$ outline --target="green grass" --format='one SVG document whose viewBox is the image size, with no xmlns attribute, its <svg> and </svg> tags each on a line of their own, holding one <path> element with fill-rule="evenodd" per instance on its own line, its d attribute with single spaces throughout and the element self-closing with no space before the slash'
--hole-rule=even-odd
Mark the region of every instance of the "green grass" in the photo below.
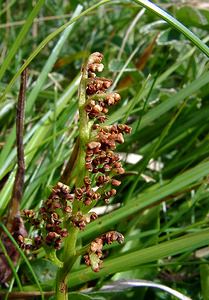
<svg viewBox="0 0 209 300">
<path fill-rule="evenodd" d="M 1 24 L 6 26 L 0 28 L 0 129 L 0 214 L 3 221 L 11 195 L 16 169 L 15 126 L 15 108 L 19 86 L 19 77 L 23 69 L 28 66 L 30 71 L 27 92 L 25 132 L 24 137 L 26 168 L 24 193 L 21 208 L 38 208 L 43 200 L 49 195 L 51 187 L 59 181 L 63 166 L 71 154 L 78 132 L 78 120 L 77 116 L 78 102 L 77 92 L 81 65 L 89 53 L 99 51 L 103 53 L 105 66 L 104 76 L 115 78 L 115 89 L 120 91 L 122 99 L 118 106 L 112 108 L 108 123 L 120 123 L 125 120 L 133 128 L 132 133 L 116 151 L 124 153 L 142 155 L 143 159 L 132 164 L 124 162 L 126 171 L 116 197 L 111 200 L 111 205 L 118 204 L 119 208 L 106 214 L 87 226 L 86 230 L 79 232 L 78 246 L 80 249 L 100 234 L 113 229 L 122 232 L 125 237 L 124 245 L 107 247 L 107 257 L 100 272 L 95 273 L 85 266 L 82 259 L 77 260 L 69 280 L 69 285 L 73 291 L 88 287 L 99 288 L 112 280 L 125 279 L 136 279 L 149 280 L 169 286 L 196 300 L 208 300 L 208 259 L 207 248 L 201 258 L 195 255 L 197 250 L 208 246 L 208 231 L 209 191 L 208 187 L 209 153 L 209 106 L 208 35 L 209 13 L 207 8 L 184 4 L 183 2 L 157 1 L 153 3 L 145 0 L 125 1 L 67 1 L 55 0 L 44 1 L 38 0 L 34 6 L 27 1 L 0 1 L 0 12 Z M 42 251 L 31 260 L 20 250 L 21 259 L 17 274 L 13 265 L 14 282 L 10 284 L 12 291 L 54 290 L 54 267 L 44 259 Z M 115 295 L 104 294 L 97 296 L 93 293 L 83 297 L 110 299 L 118 298 L 125 299 L 175 299 L 165 293 L 152 289 L 134 288 Z M 146 9 L 128 35 L 122 54 L 118 56 L 119 51 L 126 37 L 130 24 L 142 8 Z M 150 158 L 164 165 L 159 170 L 148 168 Z M 152 53 L 145 55 L 145 50 L 151 43 L 157 34 L 157 38 Z M 154 179 L 148 183 L 143 179 L 142 174 Z M 22 26 L 14 26 L 13 22 L 25 20 Z M 82 299 L 82 295 L 73 294 L 72 299 Z M 136 69 L 140 62 L 144 62 L 143 69 Z M 51 16 L 50 20 L 40 18 Z M 0 244 L 1 249 L 5 253 L 5 248 Z M 8 263 L 12 266 L 12 261 L 8 259 Z M 105 205 L 100 202 L 97 206 Z"/>
</svg>

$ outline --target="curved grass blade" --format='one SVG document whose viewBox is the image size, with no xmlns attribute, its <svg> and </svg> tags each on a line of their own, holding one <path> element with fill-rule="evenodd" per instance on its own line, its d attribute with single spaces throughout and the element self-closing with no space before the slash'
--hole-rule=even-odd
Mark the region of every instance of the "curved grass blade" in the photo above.
<svg viewBox="0 0 209 300">
<path fill-rule="evenodd" d="M 45 1 L 46 0 L 39 0 L 31 12 L 22 28 L 13 44 L 0 69 L 0 80 L 1 80 L 11 61 L 15 55 L 19 48 L 22 42 L 29 30 L 35 18 L 39 12 Z"/>
<path fill-rule="evenodd" d="M 209 72 L 206 72 L 203 74 L 198 78 L 174 95 L 166 101 L 156 106 L 143 116 L 141 121 L 140 128 L 140 129 L 144 128 L 150 124 L 159 117 L 167 112 L 174 107 L 181 101 L 193 94 L 197 92 L 200 88 L 208 84 L 209 82 Z"/>
<path fill-rule="evenodd" d="M 209 71 L 204 73 L 199 77 L 178 92 L 170 98 L 151 109 L 144 115 L 140 121 L 140 130 L 148 126 L 155 120 L 161 116 L 180 103 L 181 101 L 195 93 L 203 87 L 209 83 Z M 132 102 L 138 101 L 134 98 L 126 105 L 128 106 L 123 106 L 120 108 L 110 116 L 107 123 L 109 124 L 117 121 L 124 117 L 125 117 L 128 108 L 129 110 L 132 105 Z M 151 81 L 151 85 L 147 84 L 147 85 L 141 95 L 137 96 L 141 98 L 147 95 L 150 90 L 150 87 L 151 86 L 153 81 Z M 138 126 L 138 121 L 135 126 L 137 126 L 136 127 L 132 129 L 135 131 Z M 158 78 L 155 83 L 159 85 L 159 78 Z"/>
<path fill-rule="evenodd" d="M 208 57 L 209 57 L 209 47 L 202 41 L 193 33 L 186 27 L 180 22 L 165 11 L 150 1 L 146 0 L 132 0 L 136 3 L 146 8 L 150 11 L 164 20 L 177 30 L 181 32 L 183 34 L 195 45 Z"/>
<path fill-rule="evenodd" d="M 44 66 L 42 70 L 34 87 L 30 93 L 27 99 L 26 108 L 26 113 L 31 110 L 32 107 L 40 91 L 44 84 L 49 72 L 50 72 L 53 67 L 56 60 L 66 40 L 69 36 L 69 35 L 72 31 L 73 27 L 74 24 L 72 24 L 67 27 L 64 31 L 61 36 Z M 12 128 L 11 132 L 8 137 L 6 144 L 0 154 L 0 166 L 2 166 L 10 153 L 12 152 L 12 148 L 15 140 L 14 128 Z M 78 5 L 72 17 L 73 18 L 79 15 L 83 8 L 81 5 Z"/>
<path fill-rule="evenodd" d="M 182 24 L 173 17 L 163 10 L 154 4 L 147 0 L 132 0 L 142 6 L 146 8 L 163 19 L 176 29 L 181 32 L 195 45 L 204 53 L 209 57 L 209 49 L 203 41 L 202 41 L 194 34 Z M 93 10 L 107 3 L 111 3 L 111 0 L 103 0 L 98 3 L 92 6 L 79 15 L 60 27 L 45 38 L 33 52 L 18 71 L 14 76 L 6 88 L 3 94 L 0 98 L 0 102 L 3 100 L 7 92 L 9 92 L 14 83 L 19 76 L 22 72 L 47 44 L 60 33 L 71 24 L 72 24 Z"/>
<path fill-rule="evenodd" d="M 60 38 L 53 49 L 42 70 L 34 87 L 30 93 L 27 100 L 26 109 L 26 113 L 30 111 L 37 97 L 47 78 L 48 74 L 52 69 L 64 44 L 67 39 L 68 39 L 69 35 L 72 31 L 75 23 L 70 25 L 63 31 L 63 32 Z M 72 19 L 73 19 L 78 16 L 81 12 L 83 8 L 83 6 L 82 5 L 78 5 L 72 17 Z"/>
<path fill-rule="evenodd" d="M 190 300 L 192 299 L 175 290 L 167 286 L 150 281 L 146 280 L 140 280 L 134 279 L 136 280 L 122 280 L 111 282 L 110 284 L 106 285 L 101 288 L 101 291 L 114 292 L 118 290 L 118 291 L 135 287 L 148 287 L 160 289 L 176 297 L 181 300 Z"/>
</svg>

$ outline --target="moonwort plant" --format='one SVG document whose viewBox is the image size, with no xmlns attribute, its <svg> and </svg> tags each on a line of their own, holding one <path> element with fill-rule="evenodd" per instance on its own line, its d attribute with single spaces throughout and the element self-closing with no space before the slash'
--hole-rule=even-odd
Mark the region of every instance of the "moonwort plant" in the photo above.
<svg viewBox="0 0 209 300">
<path fill-rule="evenodd" d="M 105 125 L 105 120 L 107 119 L 108 107 L 117 104 L 120 100 L 120 95 L 115 92 L 108 92 L 108 88 L 112 85 L 112 80 L 101 77 L 97 77 L 96 73 L 102 71 L 104 67 L 102 63 L 103 54 L 96 52 L 89 56 L 87 62 L 83 65 L 81 73 L 81 79 L 79 87 L 79 135 L 70 159 L 65 169 L 61 178 L 62 182 L 58 182 L 47 199 L 42 205 L 38 212 L 31 210 L 23 210 L 24 219 L 30 223 L 34 229 L 34 233 L 33 237 L 29 239 L 20 234 L 16 237 L 22 249 L 36 250 L 42 247 L 45 251 L 48 258 L 58 266 L 56 281 L 56 300 L 68 299 L 68 291 L 67 282 L 70 271 L 77 258 L 82 254 L 86 264 L 91 267 L 94 272 L 98 272 L 102 266 L 102 259 L 103 255 L 102 251 L 104 244 L 110 244 L 115 241 L 122 243 L 124 238 L 121 233 L 114 231 L 107 232 L 98 237 L 88 245 L 83 247 L 82 250 L 77 250 L 77 237 L 80 230 L 84 230 L 86 225 L 97 218 L 97 214 L 92 212 L 92 208 L 101 200 L 108 204 L 110 198 L 116 194 L 116 188 L 122 183 L 116 178 L 125 172 L 120 161 L 119 155 L 115 153 L 116 145 L 124 142 L 123 135 L 131 132 L 131 128 L 125 124 L 109 125 Z M 62 251 L 58 252 L 62 247 Z"/>
</svg>

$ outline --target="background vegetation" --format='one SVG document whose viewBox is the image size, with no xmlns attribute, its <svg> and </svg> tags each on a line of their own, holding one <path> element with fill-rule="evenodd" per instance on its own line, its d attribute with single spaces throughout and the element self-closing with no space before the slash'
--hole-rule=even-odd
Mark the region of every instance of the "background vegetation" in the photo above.
<svg viewBox="0 0 209 300">
<path fill-rule="evenodd" d="M 18 73 L 25 59 L 30 71 L 27 92 L 25 132 L 26 173 L 24 194 L 21 204 L 21 208 L 38 208 L 50 192 L 50 188 L 58 182 L 64 164 L 70 156 L 78 131 L 77 94 L 81 64 L 90 52 L 99 51 L 104 54 L 105 76 L 114 78 L 114 88 L 121 93 L 122 99 L 119 106 L 113 108 L 108 123 L 125 122 L 132 127 L 132 134 L 126 137 L 125 143 L 116 150 L 124 155 L 126 173 L 117 195 L 110 204 L 110 209 L 115 209 L 91 224 L 80 235 L 84 244 L 93 239 L 100 233 L 113 229 L 120 231 L 125 237 L 125 244 L 108 248 L 103 269 L 98 273 L 93 272 L 83 264 L 82 260 L 76 263 L 69 280 L 69 286 L 74 290 L 92 288 L 98 290 L 110 281 L 137 279 L 153 281 L 173 288 L 194 299 L 209 299 L 208 231 L 209 189 L 208 185 L 209 155 L 209 80 L 208 61 L 209 51 L 206 45 L 188 34 L 186 38 L 182 27 L 179 32 L 159 17 L 158 11 L 146 9 L 139 5 L 141 1 L 102 1 L 105 5 L 99 5 L 97 1 L 68 1 L 58 0 L 20 1 L 0 1 L 0 63 L 0 90 L 1 94 L 0 107 L 0 213 L 3 219 L 9 202 L 14 179 L 16 160 L 15 137 L 15 108 L 19 87 Z M 18 273 L 16 280 L 12 279 L 7 290 L 50 291 L 54 288 L 55 267 L 40 254 L 31 260 L 22 258 L 17 267 Z M 207 44 L 209 24 L 209 7 L 207 1 L 154 1 L 181 22 Z M 114 292 L 96 292 L 86 295 L 73 294 L 71 299 L 115 299 L 175 299 L 167 293 L 158 289 L 134 288 L 121 288 L 120 293 L 113 287 Z M 66 27 L 65 31 L 58 29 L 73 17 L 77 17 L 82 14 L 75 23 Z M 83 12 L 90 8 L 88 14 Z"/>
</svg>

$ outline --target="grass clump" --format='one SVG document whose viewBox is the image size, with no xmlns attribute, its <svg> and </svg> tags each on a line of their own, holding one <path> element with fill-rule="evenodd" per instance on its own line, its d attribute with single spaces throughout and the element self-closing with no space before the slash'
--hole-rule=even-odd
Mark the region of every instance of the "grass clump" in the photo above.
<svg viewBox="0 0 209 300">
<path fill-rule="evenodd" d="M 156 284 L 172 288 L 193 299 L 207 299 L 207 286 L 208 192 L 208 84 L 209 80 L 207 36 L 208 8 L 204 3 L 174 3 L 159 1 L 159 7 L 148 1 L 96 1 L 63 3 L 58 1 L 37 1 L 36 6 L 23 2 L 2 3 L 1 23 L 0 114 L 1 137 L 0 168 L 1 255 L 8 272 L 7 280 L 2 280 L 2 296 L 25 297 L 34 292 L 35 297 L 53 297 L 56 281 L 57 299 L 67 299 L 67 287 L 74 292 L 82 287 L 83 293 L 69 293 L 69 298 L 96 298 L 171 299 L 165 290 L 158 290 Z M 4 216 L 8 216 L 18 163 L 15 146 L 15 131 L 16 105 L 19 92 L 18 76 L 29 65 L 28 83 L 25 92 L 26 99 L 23 146 L 25 165 L 25 177 L 22 195 L 19 200 L 18 212 L 23 211 L 26 218 L 27 237 L 13 228 Z M 101 78 L 94 74 L 103 69 L 102 61 L 106 67 Z M 16 255 L 15 260 L 8 252 L 7 242 Z M 156 288 L 132 288 L 137 285 L 151 286 Z M 122 288 L 116 293 L 115 282 Z M 123 244 L 110 243 L 114 241 L 122 242 L 125 236 Z M 125 138 L 123 144 L 123 133 L 129 133 Z M 20 243 L 19 249 L 13 238 Z M 22 222 L 19 228 L 25 230 Z M 106 289 L 111 282 L 112 289 Z M 115 151 L 115 142 L 119 145 Z M 86 267 L 85 262 L 93 268 Z"/>
</svg>

